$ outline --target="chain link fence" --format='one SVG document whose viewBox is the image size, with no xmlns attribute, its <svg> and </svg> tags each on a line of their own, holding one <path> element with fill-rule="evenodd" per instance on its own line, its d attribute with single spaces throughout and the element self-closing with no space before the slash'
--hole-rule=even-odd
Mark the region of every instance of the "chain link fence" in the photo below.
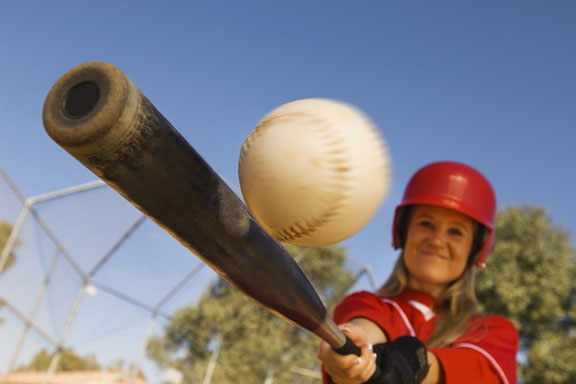
<svg viewBox="0 0 576 384">
<path fill-rule="evenodd" d="M 19 383 L 165 383 L 180 384 L 183 376 L 176 371 L 159 367 L 146 356 L 146 345 L 151 336 L 162 334 L 175 310 L 195 302 L 217 275 L 198 259 L 102 182 L 96 181 L 32 197 L 25 197 L 0 166 L 0 222 L 8 223 L 11 228 L 0 256 L 0 300 L 0 384 Z M 62 372 L 57 368 L 68 350 L 94 363 L 94 372 Z M 30 362 L 44 352 L 49 358 L 48 369 L 42 372 L 33 372 Z M 358 265 L 357 280 L 365 275 L 373 288 L 377 285 L 369 266 Z M 217 357 L 217 347 L 203 381 L 209 384 Z M 295 367 L 295 373 L 315 377 L 319 372 L 301 372 Z"/>
</svg>

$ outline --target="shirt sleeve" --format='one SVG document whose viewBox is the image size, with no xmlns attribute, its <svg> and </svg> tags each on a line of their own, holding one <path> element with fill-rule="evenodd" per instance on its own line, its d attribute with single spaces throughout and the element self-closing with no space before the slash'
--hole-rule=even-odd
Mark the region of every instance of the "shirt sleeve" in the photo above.
<svg viewBox="0 0 576 384">
<path fill-rule="evenodd" d="M 516 356 L 518 349 L 518 334 L 516 329 L 510 321 L 500 316 L 482 316 L 472 321 L 470 331 L 461 336 L 451 347 L 443 348 L 436 348 L 431 350 L 438 358 L 443 368 L 447 384 L 452 384 L 465 382 L 470 384 L 493 383 L 516 384 Z"/>
<path fill-rule="evenodd" d="M 408 327 L 410 323 L 405 319 L 405 315 L 398 305 L 392 301 L 384 302 L 377 296 L 367 291 L 363 291 L 347 296 L 334 311 L 334 319 L 338 325 L 359 317 L 368 319 L 380 326 L 387 336 L 389 340 L 393 340 L 401 336 L 413 333 Z"/>
</svg>

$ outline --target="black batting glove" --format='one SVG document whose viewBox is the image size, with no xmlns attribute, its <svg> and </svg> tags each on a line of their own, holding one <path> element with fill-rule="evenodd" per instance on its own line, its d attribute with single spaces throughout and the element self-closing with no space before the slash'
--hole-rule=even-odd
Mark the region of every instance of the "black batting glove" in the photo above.
<svg viewBox="0 0 576 384">
<path fill-rule="evenodd" d="M 364 384 L 418 384 L 422 382 L 428 373 L 429 367 L 427 359 L 427 351 L 425 346 L 419 339 L 409 336 L 403 336 L 390 343 L 383 343 L 374 345 L 373 350 L 377 357 L 376 362 L 377 369 L 372 377 Z"/>
</svg>

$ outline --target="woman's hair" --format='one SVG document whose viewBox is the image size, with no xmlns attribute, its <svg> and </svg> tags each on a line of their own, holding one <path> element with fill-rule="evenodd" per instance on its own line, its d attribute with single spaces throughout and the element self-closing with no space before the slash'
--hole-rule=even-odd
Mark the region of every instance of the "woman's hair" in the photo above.
<svg viewBox="0 0 576 384">
<path fill-rule="evenodd" d="M 466 331 L 470 319 L 479 313 L 478 308 L 478 303 L 475 291 L 476 262 L 488 233 L 483 225 L 477 224 L 475 230 L 470 255 L 464 271 L 461 276 L 450 284 L 441 296 L 437 298 L 437 318 L 434 331 L 426 345 L 430 348 L 448 346 Z M 399 257 L 389 278 L 376 293 L 377 295 L 391 297 L 399 295 L 408 285 L 409 272 L 404 262 L 403 252 Z M 407 206 L 398 228 L 402 246 L 404 248 L 408 226 L 414 212 L 414 206 Z"/>
</svg>

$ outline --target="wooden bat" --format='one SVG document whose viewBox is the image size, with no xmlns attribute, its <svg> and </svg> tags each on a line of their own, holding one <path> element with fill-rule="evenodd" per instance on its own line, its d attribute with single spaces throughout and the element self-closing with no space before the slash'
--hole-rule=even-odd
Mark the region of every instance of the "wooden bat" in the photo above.
<svg viewBox="0 0 576 384">
<path fill-rule="evenodd" d="M 313 333 L 325 341 L 341 354 L 360 353 L 358 348 L 336 326 L 309 280 L 296 262 L 281 244 L 266 233 L 251 216 L 244 204 L 218 175 L 139 90 L 118 68 L 108 63 L 95 62 L 81 65 L 64 74 L 53 86 L 46 97 L 43 110 L 43 122 L 47 132 L 53 140 L 206 263 L 221 276 L 248 296 L 279 316 Z"/>
</svg>

